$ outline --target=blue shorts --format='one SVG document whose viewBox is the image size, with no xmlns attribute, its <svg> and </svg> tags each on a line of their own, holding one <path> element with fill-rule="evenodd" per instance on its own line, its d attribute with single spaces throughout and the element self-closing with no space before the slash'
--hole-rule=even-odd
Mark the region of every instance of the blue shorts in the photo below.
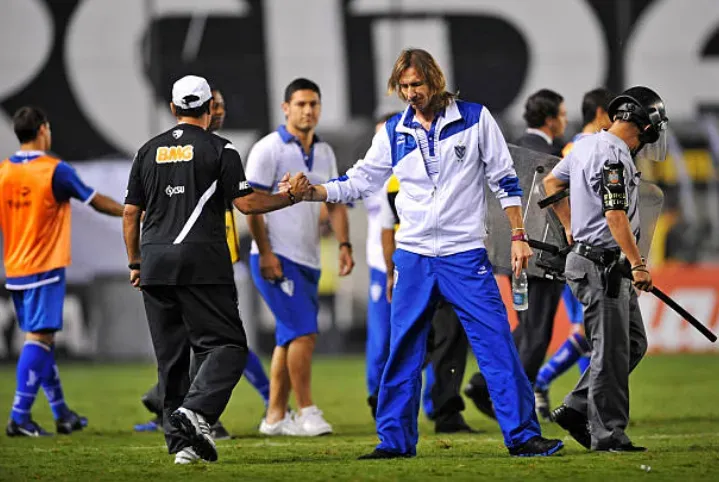
<svg viewBox="0 0 719 482">
<path fill-rule="evenodd" d="M 64 272 L 58 281 L 32 288 L 20 290 L 10 290 L 20 329 L 24 332 L 37 332 L 42 330 L 53 331 L 61 331 L 63 326 L 63 307 L 66 285 Z"/>
<path fill-rule="evenodd" d="M 277 256 L 281 263 L 284 276 L 283 281 L 268 281 L 262 277 L 259 264 L 259 255 L 253 253 L 250 257 L 251 274 L 256 287 L 274 315 L 276 322 L 276 345 L 284 347 L 298 337 L 318 333 L 318 286 L 320 275 L 320 270 L 308 267 L 294 262 L 282 256 Z"/>
<path fill-rule="evenodd" d="M 569 285 L 565 285 L 562 295 L 563 299 L 570 323 L 575 324 L 579 324 L 583 323 L 583 306 L 579 300 L 575 297 L 570 288 Z"/>
</svg>

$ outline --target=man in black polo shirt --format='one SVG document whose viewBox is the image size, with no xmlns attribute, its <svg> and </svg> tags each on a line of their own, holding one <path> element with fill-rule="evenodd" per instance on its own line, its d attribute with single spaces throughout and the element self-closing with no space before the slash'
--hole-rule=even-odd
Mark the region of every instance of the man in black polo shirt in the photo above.
<svg viewBox="0 0 719 482">
<path fill-rule="evenodd" d="M 159 390 L 159 386 L 156 382 L 141 398 L 143 405 L 156 417 L 145 423 L 135 425 L 135 431 L 142 432 L 153 432 L 162 428 L 163 401 Z M 250 382 L 262 397 L 266 408 L 269 401 L 269 380 L 256 353 L 249 349 L 247 361 L 243 374 L 245 379 Z M 210 112 L 211 120 L 208 132 L 214 132 L 220 130 L 223 126 L 226 112 L 224 98 L 220 90 L 211 86 L 213 101 Z M 239 242 L 234 222 L 233 208 L 230 200 L 227 204 L 226 217 L 225 221 L 227 241 L 233 264 L 239 262 Z M 211 435 L 215 441 L 232 438 L 219 419 L 211 428 Z M 191 362 L 190 376 L 193 376 L 194 363 Z"/>
<path fill-rule="evenodd" d="M 187 75 L 173 85 L 171 110 L 178 119 L 178 125 L 148 141 L 136 154 L 130 174 L 125 205 L 123 228 L 132 285 L 142 290 L 148 322 L 157 359 L 160 390 L 164 397 L 164 429 L 169 452 L 176 454 L 175 463 L 190 463 L 200 458 L 210 461 L 217 460 L 217 452 L 208 427 L 218 419 L 243 371 L 247 355 L 246 337 L 239 315 L 231 261 L 225 237 L 225 205 L 230 200 L 243 214 L 258 214 L 290 206 L 310 185 L 301 173 L 289 179 L 290 190 L 273 195 L 253 191 L 246 180 L 240 157 L 232 143 L 208 132 L 212 94 L 205 78 Z M 188 378 L 191 348 L 200 367 L 192 381 Z M 140 249 L 140 221 L 142 210 L 145 214 Z"/>
</svg>

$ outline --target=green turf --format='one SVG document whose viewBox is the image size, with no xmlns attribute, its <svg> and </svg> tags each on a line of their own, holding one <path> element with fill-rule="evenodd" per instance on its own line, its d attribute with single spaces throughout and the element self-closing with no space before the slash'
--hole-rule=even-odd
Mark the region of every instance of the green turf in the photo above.
<svg viewBox="0 0 719 482">
<path fill-rule="evenodd" d="M 537 459 L 516 459 L 508 456 L 496 426 L 470 406 L 465 413 L 469 424 L 484 431 L 482 435 L 434 436 L 432 426 L 422 418 L 418 456 L 413 459 L 386 461 L 355 461 L 356 457 L 371 450 L 376 442 L 372 420 L 365 404 L 364 365 L 360 358 L 318 358 L 313 372 L 316 400 L 335 429 L 336 435 L 311 439 L 260 437 L 256 431 L 263 409 L 259 398 L 245 381 L 241 382 L 222 421 L 239 438 L 218 444 L 220 461 L 213 464 L 174 466 L 158 434 L 132 434 L 131 425 L 149 418 L 138 398 L 152 382 L 156 372 L 151 365 L 102 365 L 68 364 L 60 367 L 66 394 L 74 409 L 90 418 L 90 427 L 81 433 L 44 439 L 8 438 L 0 435 L 0 480 L 121 480 L 252 480 L 407 480 L 450 479 L 454 481 L 487 479 L 504 480 L 636 480 L 647 477 L 653 480 L 718 480 L 719 460 L 719 356 L 678 356 L 647 357 L 632 378 L 632 421 L 629 432 L 635 442 L 651 448 L 646 454 L 612 454 L 590 453 L 568 438 L 562 456 Z M 14 368 L 0 365 L 0 400 L 9 411 L 14 389 Z M 47 429 L 55 429 L 44 397 L 40 396 L 33 417 Z M 574 370 L 556 383 L 551 392 L 556 403 L 577 378 Z M 550 436 L 565 436 L 558 428 L 547 423 L 543 430 Z M 651 465 L 650 473 L 643 472 L 641 465 Z"/>
</svg>

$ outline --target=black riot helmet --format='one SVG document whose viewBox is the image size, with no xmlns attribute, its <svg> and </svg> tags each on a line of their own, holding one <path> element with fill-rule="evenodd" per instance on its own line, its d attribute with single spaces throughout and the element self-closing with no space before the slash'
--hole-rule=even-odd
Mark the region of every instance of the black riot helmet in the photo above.
<svg viewBox="0 0 719 482">
<path fill-rule="evenodd" d="M 639 140 L 641 144 L 637 150 L 638 152 L 650 150 L 654 152 L 644 152 L 644 156 L 659 161 L 666 157 L 666 132 L 668 121 L 664 102 L 655 91 L 643 86 L 637 86 L 626 90 L 611 101 L 608 107 L 608 114 L 612 121 L 620 120 L 634 123 L 640 129 Z M 652 144 L 653 149 L 646 149 Z"/>
</svg>

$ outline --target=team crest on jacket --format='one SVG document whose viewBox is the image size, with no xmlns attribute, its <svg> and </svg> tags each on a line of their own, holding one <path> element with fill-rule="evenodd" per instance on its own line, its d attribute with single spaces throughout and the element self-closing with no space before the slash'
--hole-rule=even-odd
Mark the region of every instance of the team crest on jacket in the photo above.
<svg viewBox="0 0 719 482">
<path fill-rule="evenodd" d="M 458 162 L 462 162 L 466 153 L 466 148 L 467 147 L 462 144 L 458 144 L 454 146 L 454 150 L 457 157 Z"/>
</svg>

